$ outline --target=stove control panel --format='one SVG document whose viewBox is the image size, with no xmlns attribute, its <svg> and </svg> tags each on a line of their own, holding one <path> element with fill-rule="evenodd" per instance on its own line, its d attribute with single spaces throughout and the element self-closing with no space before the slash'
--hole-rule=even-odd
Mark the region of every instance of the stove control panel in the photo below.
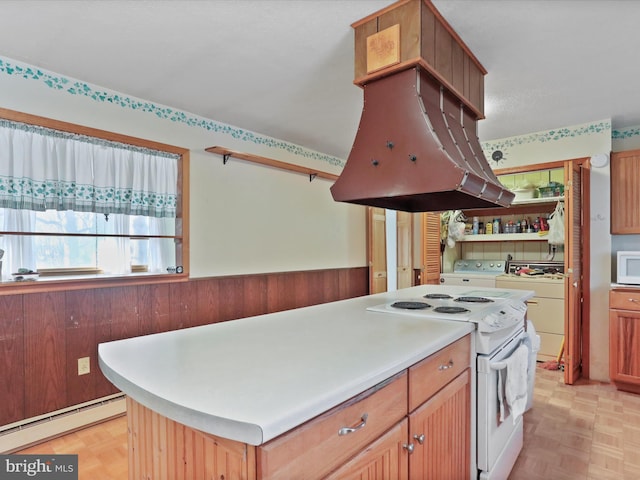
<svg viewBox="0 0 640 480">
<path fill-rule="evenodd" d="M 506 301 L 499 306 L 499 308 L 492 310 L 484 315 L 478 323 L 478 331 L 485 333 L 489 333 L 511 327 L 524 321 L 527 309 L 526 305 L 522 302 L 512 301 Z"/>
</svg>

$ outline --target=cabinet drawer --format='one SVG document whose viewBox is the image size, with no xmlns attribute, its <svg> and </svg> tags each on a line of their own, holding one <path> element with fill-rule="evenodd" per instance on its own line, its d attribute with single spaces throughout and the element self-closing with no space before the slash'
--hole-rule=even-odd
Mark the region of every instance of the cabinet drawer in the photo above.
<svg viewBox="0 0 640 480">
<path fill-rule="evenodd" d="M 630 291 L 616 291 L 612 290 L 610 293 L 610 308 L 613 309 L 636 310 L 640 310 L 640 292 Z"/>
<path fill-rule="evenodd" d="M 527 302 L 527 318 L 532 321 L 537 332 L 542 332 L 560 334 L 564 334 L 564 309 L 565 305 L 563 299 L 549 298 L 541 298 L 535 297 Z"/>
<path fill-rule="evenodd" d="M 413 411 L 463 371 L 470 366 L 470 334 L 464 337 L 409 368 L 409 411 Z"/>
<path fill-rule="evenodd" d="M 371 389 L 267 443 L 259 448 L 257 461 L 258 477 L 264 479 L 311 479 L 322 478 L 362 450 L 405 416 L 407 412 L 407 375 L 406 371 Z M 356 429 L 350 433 L 339 435 L 339 431 L 345 427 Z M 359 427 L 364 423 L 362 419 L 366 413 L 366 425 Z"/>
</svg>

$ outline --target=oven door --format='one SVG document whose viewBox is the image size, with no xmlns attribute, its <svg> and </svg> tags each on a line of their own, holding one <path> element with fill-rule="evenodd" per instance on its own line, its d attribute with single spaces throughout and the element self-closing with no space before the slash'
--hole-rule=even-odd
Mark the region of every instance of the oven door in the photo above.
<svg viewBox="0 0 640 480">
<path fill-rule="evenodd" d="M 505 343 L 501 348 L 489 355 L 477 355 L 477 435 L 478 467 L 481 479 L 503 479 L 507 478 L 522 448 L 523 442 L 523 420 L 521 415 L 514 424 L 511 413 L 505 408 L 503 420 L 500 420 L 500 407 L 498 383 L 499 379 L 498 370 L 494 369 L 496 364 L 509 358 L 525 337 L 526 333 L 521 330 Z"/>
</svg>

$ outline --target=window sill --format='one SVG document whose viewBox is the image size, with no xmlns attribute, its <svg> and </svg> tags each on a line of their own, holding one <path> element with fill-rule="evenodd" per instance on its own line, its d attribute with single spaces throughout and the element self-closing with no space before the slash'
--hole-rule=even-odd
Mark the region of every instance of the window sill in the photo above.
<svg viewBox="0 0 640 480">
<path fill-rule="evenodd" d="M 12 295 L 17 294 L 86 289 L 141 285 L 146 284 L 160 284 L 182 282 L 189 280 L 188 273 L 176 274 L 164 274 L 143 272 L 124 275 L 97 274 L 93 275 L 82 275 L 42 276 L 35 280 L 16 281 L 10 280 L 0 282 L 0 295 Z"/>
</svg>

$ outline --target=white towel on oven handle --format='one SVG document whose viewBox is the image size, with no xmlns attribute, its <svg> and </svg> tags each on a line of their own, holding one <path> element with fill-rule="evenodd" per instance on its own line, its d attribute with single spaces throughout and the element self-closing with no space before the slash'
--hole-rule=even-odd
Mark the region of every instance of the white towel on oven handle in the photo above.
<svg viewBox="0 0 640 480">
<path fill-rule="evenodd" d="M 526 408 L 528 391 L 528 377 L 529 349 L 525 344 L 521 344 L 505 361 L 505 369 L 499 370 L 500 377 L 506 373 L 506 380 L 499 378 L 499 394 L 503 383 L 504 385 L 504 397 L 509 408 L 514 424 L 516 423 L 518 418 L 523 414 Z M 503 406 L 502 404 L 500 409 L 501 417 L 501 421 L 504 420 L 503 415 Z M 503 395 L 500 395 L 501 400 Z"/>
</svg>

